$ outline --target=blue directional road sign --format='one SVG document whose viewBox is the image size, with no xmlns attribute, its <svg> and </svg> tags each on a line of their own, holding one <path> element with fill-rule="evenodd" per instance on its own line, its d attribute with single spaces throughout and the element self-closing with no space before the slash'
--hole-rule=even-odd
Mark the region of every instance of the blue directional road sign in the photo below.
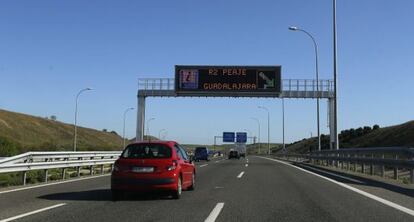
<svg viewBox="0 0 414 222">
<path fill-rule="evenodd" d="M 246 143 L 247 141 L 247 133 L 245 132 L 237 132 L 236 137 L 236 142 L 239 143 Z"/>
<path fill-rule="evenodd" d="M 233 132 L 223 132 L 223 142 L 234 142 L 235 138 L 235 133 Z"/>
</svg>

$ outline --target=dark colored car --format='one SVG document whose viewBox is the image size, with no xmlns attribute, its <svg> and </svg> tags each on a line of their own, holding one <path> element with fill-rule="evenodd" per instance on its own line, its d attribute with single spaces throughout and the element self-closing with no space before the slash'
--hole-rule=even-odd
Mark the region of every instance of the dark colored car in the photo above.
<svg viewBox="0 0 414 222">
<path fill-rule="evenodd" d="M 210 160 L 209 155 L 209 150 L 205 147 L 196 147 L 194 154 L 194 159 L 195 161 L 204 160 L 208 161 Z"/>
<path fill-rule="evenodd" d="M 111 188 L 113 200 L 118 200 L 127 191 L 132 192 L 161 191 L 166 191 L 171 194 L 176 199 L 180 198 L 182 190 L 193 190 L 195 187 L 195 177 L 196 173 L 194 165 L 183 148 L 177 143 L 173 141 L 153 141 L 149 142 L 144 142 L 134 143 L 127 146 L 122 153 L 119 159 L 115 162 L 113 171 L 111 177 Z"/>
<path fill-rule="evenodd" d="M 232 150 L 229 152 L 228 159 L 230 159 L 235 158 L 240 159 L 240 155 L 238 151 L 234 150 Z"/>
</svg>

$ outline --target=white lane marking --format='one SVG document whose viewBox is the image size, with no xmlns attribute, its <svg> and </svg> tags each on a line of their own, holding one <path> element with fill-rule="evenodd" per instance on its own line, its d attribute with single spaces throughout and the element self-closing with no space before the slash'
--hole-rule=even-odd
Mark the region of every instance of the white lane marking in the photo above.
<svg viewBox="0 0 414 222">
<path fill-rule="evenodd" d="M 106 174 L 108 175 L 102 175 L 86 177 L 85 178 L 71 179 L 63 181 L 48 183 L 39 185 L 24 187 L 10 190 L 0 191 L 0 195 L 1 194 L 18 191 L 31 189 L 43 187 L 48 186 L 61 184 L 73 182 L 85 180 L 99 178 L 99 177 L 110 176 L 110 174 Z"/>
<path fill-rule="evenodd" d="M 244 171 L 242 171 L 237 177 L 237 178 L 241 178 L 244 174 Z"/>
<path fill-rule="evenodd" d="M 343 176 L 333 173 L 329 172 L 319 169 L 315 168 L 311 166 L 305 165 L 307 167 L 311 168 L 316 171 L 330 175 L 341 178 L 354 182 L 362 184 L 364 184 L 364 182 L 362 182 L 362 181 L 347 177 Z"/>
<path fill-rule="evenodd" d="M 248 164 L 245 164 L 245 167 L 248 167 Z"/>
<path fill-rule="evenodd" d="M 249 161 L 249 159 L 246 159 L 247 164 Z"/>
<path fill-rule="evenodd" d="M 221 162 L 219 161 L 215 161 L 215 163 Z"/>
<path fill-rule="evenodd" d="M 290 166 L 299 170 L 306 172 L 315 176 L 319 177 L 336 184 L 350 190 L 360 194 L 364 196 L 377 201 L 383 204 L 393 208 L 399 210 L 412 216 L 414 216 L 414 210 L 410 209 L 387 200 L 369 193 L 358 189 L 348 185 L 341 182 L 339 182 L 329 178 L 298 167 L 282 161 L 268 158 L 264 157 L 257 157 L 273 161 L 278 162 L 285 165 Z"/>
<path fill-rule="evenodd" d="M 203 167 L 207 166 L 209 164 L 204 164 L 199 166 L 200 168 Z"/>
<path fill-rule="evenodd" d="M 66 203 L 60 203 L 62 204 L 58 204 L 51 206 L 47 207 L 37 210 L 22 214 L 12 217 L 6 219 L 0 220 L 0 222 L 7 222 L 22 218 L 28 216 L 39 213 L 45 211 L 49 210 L 66 205 Z"/>
<path fill-rule="evenodd" d="M 205 220 L 204 222 L 214 222 L 217 218 L 221 211 L 224 206 L 224 203 L 217 203 L 217 204 L 206 219 Z"/>
</svg>

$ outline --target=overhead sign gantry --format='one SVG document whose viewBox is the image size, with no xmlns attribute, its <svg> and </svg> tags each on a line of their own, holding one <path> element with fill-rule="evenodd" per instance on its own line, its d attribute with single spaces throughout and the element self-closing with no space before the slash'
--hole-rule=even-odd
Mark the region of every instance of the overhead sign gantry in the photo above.
<svg viewBox="0 0 414 222">
<path fill-rule="evenodd" d="M 138 84 L 138 99 L 137 118 L 136 141 L 143 140 L 145 125 L 145 102 L 147 97 L 236 97 L 277 98 L 283 99 L 285 98 L 324 99 L 328 100 L 330 134 L 331 147 L 335 147 L 337 137 L 335 137 L 334 110 L 334 88 L 332 80 L 294 79 L 281 79 L 281 66 L 206 66 L 184 65 L 177 65 L 175 68 L 175 79 L 170 78 L 154 79 L 139 79 Z"/>
</svg>

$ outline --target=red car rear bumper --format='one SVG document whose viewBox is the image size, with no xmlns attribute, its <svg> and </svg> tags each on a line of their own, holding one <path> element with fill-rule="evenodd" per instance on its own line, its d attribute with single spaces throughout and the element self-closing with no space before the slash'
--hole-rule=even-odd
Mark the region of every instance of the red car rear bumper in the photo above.
<svg viewBox="0 0 414 222">
<path fill-rule="evenodd" d="M 159 190 L 161 191 L 170 190 L 172 191 L 177 190 L 177 178 L 173 177 L 164 177 L 152 178 L 144 177 L 126 176 L 122 176 L 112 175 L 111 180 L 111 190 L 136 191 L 154 191 Z"/>
</svg>

